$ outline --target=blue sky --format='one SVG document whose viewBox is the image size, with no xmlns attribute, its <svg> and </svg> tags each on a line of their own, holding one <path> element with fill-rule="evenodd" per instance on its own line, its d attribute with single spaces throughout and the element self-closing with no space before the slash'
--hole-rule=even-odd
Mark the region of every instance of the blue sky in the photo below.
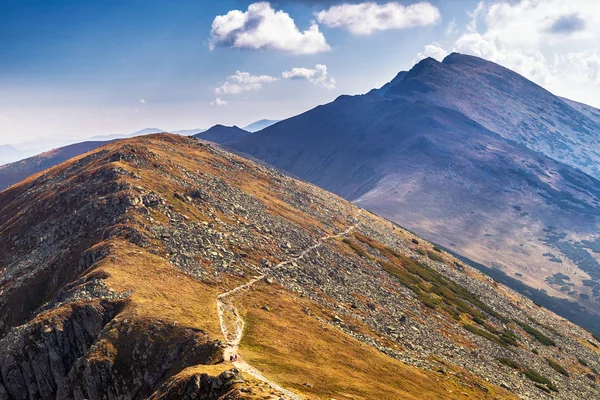
<svg viewBox="0 0 600 400">
<path fill-rule="evenodd" d="M 525 0 L 508 2 L 432 1 L 415 5 L 416 1 L 382 2 L 369 5 L 357 1 L 343 9 L 336 1 L 281 1 L 260 5 L 242 1 L 168 0 L 85 0 L 2 0 L 0 18 L 0 144 L 55 138 L 84 138 L 103 134 L 126 133 L 147 127 L 173 130 L 209 127 L 216 123 L 244 125 L 263 118 L 282 119 L 335 99 L 338 95 L 363 93 L 392 79 L 398 71 L 409 69 L 418 59 L 429 55 L 439 59 L 454 50 L 482 56 L 512 68 L 557 93 L 600 107 L 600 97 L 589 90 L 600 85 L 600 74 L 598 6 L 592 0 L 575 0 L 569 2 Z M 255 15 L 274 23 L 257 31 Z M 248 18 L 245 27 L 234 30 L 235 19 Z M 368 17 L 384 14 L 384 18 L 373 22 Z M 307 33 L 313 24 L 318 32 Z M 279 22 L 292 20 L 291 27 Z M 510 28 L 513 23 L 527 28 Z"/>
</svg>

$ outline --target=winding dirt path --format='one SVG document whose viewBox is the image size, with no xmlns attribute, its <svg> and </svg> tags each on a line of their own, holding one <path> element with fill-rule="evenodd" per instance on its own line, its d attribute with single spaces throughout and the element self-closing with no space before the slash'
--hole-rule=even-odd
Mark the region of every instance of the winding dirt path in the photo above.
<svg viewBox="0 0 600 400">
<path fill-rule="evenodd" d="M 230 362 L 230 356 L 234 355 L 238 356 L 237 360 L 232 363 L 239 371 L 245 372 L 268 385 L 272 388 L 282 393 L 286 399 L 296 400 L 300 400 L 299 396 L 292 392 L 281 387 L 268 379 L 257 370 L 244 361 L 239 352 L 239 346 L 242 339 L 245 323 L 232 301 L 233 296 L 243 293 L 259 281 L 265 278 L 265 274 L 255 277 L 246 283 L 217 296 L 217 307 L 220 323 L 221 330 L 226 342 L 227 346 L 224 351 L 224 362 Z M 324 241 L 347 235 L 356 228 L 359 223 L 358 218 L 363 210 L 360 208 L 355 217 L 356 222 L 343 232 L 333 235 L 328 235 L 319 239 L 317 243 L 304 250 L 298 255 L 288 260 L 279 263 L 272 269 L 277 269 L 302 259 L 310 252 L 321 246 Z"/>
</svg>

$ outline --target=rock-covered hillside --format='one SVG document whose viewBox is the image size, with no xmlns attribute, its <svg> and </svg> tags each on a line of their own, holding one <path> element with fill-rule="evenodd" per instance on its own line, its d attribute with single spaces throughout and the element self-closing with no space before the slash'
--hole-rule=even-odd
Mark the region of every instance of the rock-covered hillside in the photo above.
<svg viewBox="0 0 600 400">
<path fill-rule="evenodd" d="M 596 381 L 600 370 L 598 338 L 497 283 L 407 231 L 332 194 L 235 155 L 188 138 L 162 134 L 114 142 L 0 192 L 0 399 L 263 399 L 267 398 L 428 399 L 597 398 L 600 394 Z M 232 364 L 227 355 L 239 352 L 239 359 Z"/>
<path fill-rule="evenodd" d="M 493 268 L 564 301 L 564 315 L 579 313 L 568 301 L 580 304 L 596 313 L 600 312 L 600 183 L 597 173 L 600 125 L 599 110 L 555 96 L 519 75 L 498 65 L 475 57 L 453 54 L 440 63 L 432 59 L 423 60 L 407 72 L 401 72 L 388 84 L 365 95 L 340 97 L 334 101 L 274 125 L 234 143 L 232 147 L 318 185 L 398 223 L 454 251 Z"/>
</svg>

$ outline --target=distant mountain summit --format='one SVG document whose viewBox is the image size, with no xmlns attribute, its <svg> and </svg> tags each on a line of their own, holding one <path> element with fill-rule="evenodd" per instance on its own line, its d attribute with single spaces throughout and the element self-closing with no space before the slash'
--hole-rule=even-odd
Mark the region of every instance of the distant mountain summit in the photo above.
<svg viewBox="0 0 600 400">
<path fill-rule="evenodd" d="M 193 136 L 198 139 L 210 141 L 218 144 L 222 144 L 241 140 L 244 137 L 250 133 L 236 126 L 226 126 L 218 124 L 209 129 Z"/>
<path fill-rule="evenodd" d="M 462 254 L 559 298 L 568 298 L 600 313 L 600 170 L 600 110 L 560 98 L 516 73 L 486 60 L 454 53 L 439 62 L 431 58 L 423 60 L 407 72 L 401 72 L 389 83 L 364 95 L 341 96 L 334 101 L 245 137 L 232 147 L 334 192 Z"/>
<path fill-rule="evenodd" d="M 172 131 L 169 133 L 179 134 L 185 136 L 190 136 L 206 131 L 206 129 L 197 128 L 195 129 L 187 129 Z"/>
<path fill-rule="evenodd" d="M 243 129 L 251 133 L 253 133 L 259 131 L 276 123 L 280 120 L 276 120 L 262 119 L 246 126 Z"/>
</svg>

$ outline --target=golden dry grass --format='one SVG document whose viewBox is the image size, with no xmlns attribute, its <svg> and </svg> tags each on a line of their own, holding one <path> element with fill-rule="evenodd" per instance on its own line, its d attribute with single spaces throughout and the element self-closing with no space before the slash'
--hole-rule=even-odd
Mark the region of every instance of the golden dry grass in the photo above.
<svg viewBox="0 0 600 400">
<path fill-rule="evenodd" d="M 106 284 L 116 291 L 121 292 L 133 290 L 132 296 L 122 315 L 135 318 L 160 320 L 203 331 L 213 338 L 221 338 L 221 334 L 216 306 L 216 298 L 220 289 L 202 283 L 172 267 L 165 259 L 147 252 L 132 244 L 121 242 L 113 242 L 114 252 L 99 264 L 95 270 L 104 272 L 109 275 L 105 280 Z"/>
<path fill-rule="evenodd" d="M 498 398 L 502 399 L 515 398 L 511 394 L 463 371 L 461 381 L 471 384 L 469 388 L 460 384 L 458 378 L 418 369 L 404 364 L 358 341 L 338 330 L 322 323 L 302 311 L 302 307 L 317 308 L 310 301 L 293 296 L 282 290 L 276 290 L 274 286 L 264 286 L 247 293 L 241 301 L 245 307 L 246 328 L 241 350 L 243 357 L 250 363 L 279 384 L 312 398 L 361 399 L 443 399 L 466 398 L 465 392 L 470 398 Z M 482 391 L 477 384 L 487 388 L 489 393 Z M 262 310 L 262 305 L 267 305 L 271 311 Z"/>
</svg>

